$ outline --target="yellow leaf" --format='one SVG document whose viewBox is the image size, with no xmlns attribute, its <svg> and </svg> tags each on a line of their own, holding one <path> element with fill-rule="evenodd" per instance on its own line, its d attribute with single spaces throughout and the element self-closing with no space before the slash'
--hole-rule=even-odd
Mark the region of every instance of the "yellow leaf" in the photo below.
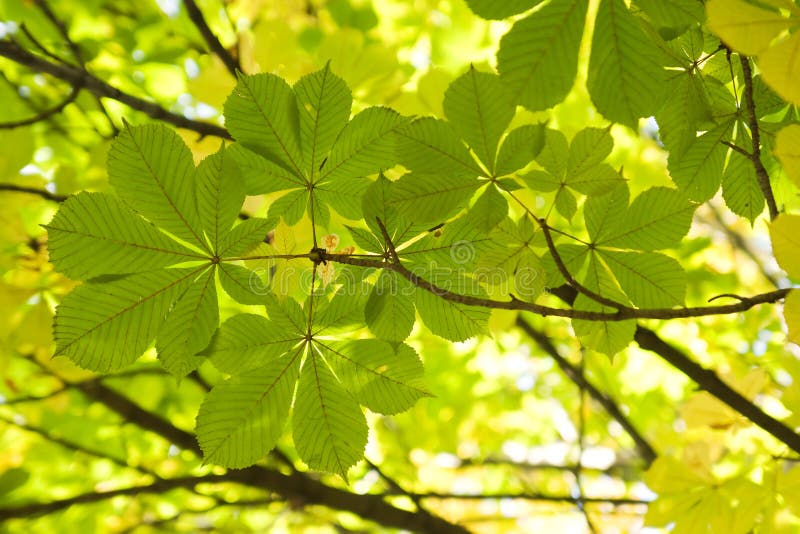
<svg viewBox="0 0 800 534">
<path fill-rule="evenodd" d="M 706 5 L 708 27 L 727 44 L 735 49 L 748 55 L 757 55 L 766 49 L 779 34 L 791 26 L 791 22 L 779 13 L 768 11 L 754 6 L 742 0 L 710 0 Z"/>
<path fill-rule="evenodd" d="M 775 156 L 779 159 L 787 175 L 796 185 L 800 187 L 800 125 L 792 124 L 782 129 L 777 133 L 776 138 L 774 152 Z"/>
<path fill-rule="evenodd" d="M 758 64 L 764 81 L 783 99 L 796 105 L 800 105 L 800 34 L 795 33 L 788 39 L 780 42 L 766 50 L 758 56 Z"/>
<path fill-rule="evenodd" d="M 783 308 L 784 317 L 788 328 L 788 340 L 794 343 L 800 345 L 800 295 L 796 291 L 789 294 L 785 300 Z"/>
<path fill-rule="evenodd" d="M 779 217 L 770 223 L 770 234 L 772 242 L 773 253 L 781 268 L 787 272 L 791 277 L 800 279 L 800 216 L 783 214 Z"/>
</svg>

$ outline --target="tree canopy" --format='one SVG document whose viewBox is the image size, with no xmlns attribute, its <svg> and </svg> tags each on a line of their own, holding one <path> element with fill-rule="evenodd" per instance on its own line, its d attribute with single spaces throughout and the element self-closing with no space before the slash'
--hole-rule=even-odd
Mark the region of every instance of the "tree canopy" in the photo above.
<svg viewBox="0 0 800 534">
<path fill-rule="evenodd" d="M 793 0 L 286 0 L 81 1 L 0 0 L 0 199 L 0 295 L 5 313 L 0 321 L 0 519 L 8 532 L 350 531 L 786 533 L 800 529 L 800 298 L 792 287 L 800 278 L 800 2 Z"/>
</svg>

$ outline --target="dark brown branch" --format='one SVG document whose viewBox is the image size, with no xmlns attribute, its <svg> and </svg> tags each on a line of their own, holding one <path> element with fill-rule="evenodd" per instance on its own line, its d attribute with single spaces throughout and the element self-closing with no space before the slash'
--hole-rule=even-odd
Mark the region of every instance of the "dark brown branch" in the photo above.
<svg viewBox="0 0 800 534">
<path fill-rule="evenodd" d="M 211 51 L 220 58 L 225 65 L 228 71 L 236 78 L 237 72 L 241 72 L 242 68 L 237 59 L 232 56 L 228 50 L 224 48 L 219 40 L 210 29 L 201 11 L 194 0 L 182 0 L 187 12 L 188 16 L 197 28 Z"/>
<path fill-rule="evenodd" d="M 633 440 L 641 456 L 648 466 L 657 456 L 656 451 L 622 412 L 618 405 L 607 395 L 601 391 L 588 380 L 579 369 L 560 354 L 557 349 L 546 335 L 536 329 L 519 315 L 516 321 L 517 326 L 537 343 L 542 350 L 555 360 L 558 365 L 567 377 L 582 389 L 586 391 L 597 403 L 601 405 L 610 416 L 620 424 Z"/>
<path fill-rule="evenodd" d="M 759 186 L 763 194 L 767 204 L 771 220 L 775 219 L 779 213 L 771 186 L 768 173 L 761 160 L 760 135 L 753 94 L 752 72 L 749 60 L 745 55 L 739 55 L 742 68 L 744 81 L 744 90 L 743 97 L 751 136 L 752 148 L 749 158 L 753 165 Z"/>
<path fill-rule="evenodd" d="M 34 71 L 45 73 L 68 83 L 75 87 L 82 87 L 99 97 L 109 98 L 120 102 L 134 109 L 144 113 L 153 119 L 165 122 L 177 127 L 194 131 L 203 136 L 214 136 L 226 139 L 231 139 L 230 134 L 223 128 L 215 124 L 191 120 L 183 116 L 169 111 L 154 103 L 121 91 L 93 75 L 84 69 L 65 64 L 58 64 L 48 61 L 29 52 L 15 43 L 7 40 L 0 40 L 0 56 L 7 58 L 29 68 Z"/>
<path fill-rule="evenodd" d="M 751 153 L 731 142 L 723 140 L 722 143 L 730 148 L 736 152 L 742 155 L 748 159 L 751 159 Z"/>
<path fill-rule="evenodd" d="M 75 101 L 80 91 L 80 87 L 74 86 L 69 95 L 60 103 L 50 108 L 40 112 L 33 116 L 25 119 L 0 123 L 0 129 L 12 129 L 29 125 L 46 120 L 60 112 L 68 105 Z"/>
<path fill-rule="evenodd" d="M 790 448 L 795 452 L 800 453 L 800 436 L 782 422 L 769 415 L 724 382 L 712 371 L 704 368 L 677 349 L 664 341 L 653 331 L 638 325 L 634 338 L 641 348 L 656 353 L 697 383 L 700 387 Z"/>
<path fill-rule="evenodd" d="M 738 313 L 746 311 L 759 304 L 774 303 L 784 298 L 792 289 L 786 288 L 742 298 L 738 303 L 726 305 L 672 308 L 639 309 L 625 306 L 612 313 L 549 307 L 516 299 L 502 301 L 460 294 L 435 285 L 414 273 L 400 263 L 383 261 L 380 256 L 375 256 L 376 260 L 341 254 L 325 254 L 326 261 L 371 268 L 392 270 L 416 286 L 432 293 L 448 301 L 466 305 L 496 309 L 503 309 L 527 311 L 543 316 L 553 316 L 593 321 L 620 321 L 634 319 L 674 319 Z M 308 255 L 298 255 L 298 257 L 308 257 Z"/>
<path fill-rule="evenodd" d="M 52 193 L 44 189 L 41 189 L 13 184 L 0 184 L 0 191 L 4 191 L 30 194 L 39 196 L 44 199 L 55 202 L 62 202 L 68 198 L 64 195 L 60 195 Z"/>
<path fill-rule="evenodd" d="M 242 470 L 227 472 L 226 480 L 239 482 L 246 485 L 269 490 L 279 494 L 286 498 L 348 511 L 385 526 L 424 532 L 436 532 L 465 534 L 466 530 L 424 510 L 410 512 L 396 507 L 384 501 L 382 495 L 359 495 L 328 486 L 299 471 L 286 475 L 258 464 Z M 98 382 L 79 389 L 118 414 L 131 423 L 160 435 L 180 447 L 202 454 L 193 434 L 178 428 L 159 416 L 143 409 L 126 397 Z"/>
</svg>

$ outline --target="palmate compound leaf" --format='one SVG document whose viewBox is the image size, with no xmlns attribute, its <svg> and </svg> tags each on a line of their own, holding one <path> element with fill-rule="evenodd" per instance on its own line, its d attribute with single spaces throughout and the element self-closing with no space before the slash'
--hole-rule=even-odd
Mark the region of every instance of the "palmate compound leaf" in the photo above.
<svg viewBox="0 0 800 534">
<path fill-rule="evenodd" d="M 71 357 L 79 366 L 98 371 L 110 371 L 129 364 L 137 359 L 155 337 L 158 354 L 168 371 L 182 377 L 200 362 L 194 355 L 206 346 L 218 322 L 216 278 L 221 269 L 250 272 L 228 262 L 263 240 L 271 223 L 255 218 L 233 227 L 244 196 L 236 166 L 224 148 L 202 161 L 196 170 L 189 154 L 189 170 L 182 161 L 189 148 L 175 146 L 176 136 L 162 126 L 127 127 L 112 147 L 109 163 L 113 180 L 131 179 L 143 189 L 131 189 L 127 184 L 117 187 L 130 207 L 116 197 L 99 193 L 82 193 L 66 201 L 48 226 L 50 254 L 57 270 L 72 276 L 91 279 L 64 299 L 56 312 L 55 333 L 58 353 Z M 164 222 L 163 228 L 187 239 L 187 246 L 156 228 L 152 221 Z M 191 236 L 181 232 L 183 224 L 194 220 Z M 178 162 L 163 161 L 173 155 Z M 168 268 L 179 264 L 187 269 Z"/>
<path fill-rule="evenodd" d="M 305 76 L 292 88 L 283 79 L 271 74 L 241 76 L 235 90 L 225 104 L 226 125 L 239 145 L 233 154 L 237 162 L 243 167 L 247 192 L 252 194 L 281 191 L 290 191 L 270 206 L 270 217 L 283 217 L 288 224 L 296 223 L 306 211 L 316 223 L 326 227 L 329 218 L 329 206 L 348 219 L 361 218 L 361 197 L 368 184 L 364 177 L 394 165 L 396 157 L 396 134 L 408 121 L 391 109 L 380 107 L 367 108 L 349 120 L 352 102 L 350 90 L 342 79 L 333 74 L 327 65 L 323 69 Z"/>
</svg>

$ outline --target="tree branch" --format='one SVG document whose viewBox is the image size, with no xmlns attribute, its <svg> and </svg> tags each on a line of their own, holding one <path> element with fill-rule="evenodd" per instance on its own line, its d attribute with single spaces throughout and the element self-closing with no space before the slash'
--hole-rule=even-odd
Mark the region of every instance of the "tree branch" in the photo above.
<svg viewBox="0 0 800 534">
<path fill-rule="evenodd" d="M 55 202 L 64 202 L 68 196 L 55 194 L 43 189 L 41 189 L 13 184 L 4 184 L 6 183 L 0 185 L 0 191 L 4 191 L 20 193 L 25 193 L 35 195 L 47 200 Z"/>
<path fill-rule="evenodd" d="M 743 97 L 748 120 L 749 129 L 751 133 L 752 149 L 749 156 L 754 168 L 759 186 L 763 194 L 767 204 L 771 220 L 775 219 L 779 213 L 771 186 L 768 173 L 761 160 L 760 135 L 753 94 L 752 72 L 749 60 L 746 56 L 739 54 L 744 80 L 744 90 Z"/>
<path fill-rule="evenodd" d="M 527 311 L 543 316 L 553 316 L 593 321 L 608 321 L 613 322 L 634 319 L 672 319 L 731 314 L 746 311 L 759 304 L 774 303 L 786 297 L 792 288 L 780 289 L 747 297 L 741 297 L 736 304 L 697 307 L 640 309 L 625 306 L 614 312 L 600 312 L 551 307 L 523 301 L 516 299 L 502 301 L 460 294 L 435 285 L 409 270 L 401 263 L 384 261 L 382 256 L 374 256 L 376 260 L 343 254 L 325 254 L 325 260 L 339 263 L 371 268 L 392 270 L 416 286 L 448 301 L 466 305 L 489 308 Z M 307 255 L 297 255 L 314 260 Z"/>
<path fill-rule="evenodd" d="M 634 338 L 641 348 L 654 352 L 685 374 L 694 381 L 703 389 L 796 452 L 800 453 L 800 436 L 782 422 L 769 415 L 724 382 L 712 371 L 704 368 L 692 360 L 682 352 L 664 341 L 653 331 L 638 325 Z"/>
<path fill-rule="evenodd" d="M 40 112 L 33 116 L 25 119 L 0 123 L 0 129 L 11 129 L 31 125 L 41 121 L 43 121 L 62 111 L 66 106 L 75 101 L 80 91 L 80 87 L 74 85 L 69 95 L 60 103 L 50 108 Z"/>
<path fill-rule="evenodd" d="M 58 64 L 48 61 L 29 52 L 12 41 L 0 40 L 0 56 L 7 58 L 29 68 L 34 71 L 45 73 L 68 83 L 75 87 L 84 88 L 97 96 L 116 100 L 134 109 L 144 113 L 153 119 L 165 122 L 177 127 L 194 131 L 203 136 L 209 135 L 227 139 L 232 139 L 226 129 L 214 124 L 191 120 L 181 115 L 168 111 L 157 104 L 126 93 L 114 87 L 93 75 L 84 69 L 66 64 Z"/>
<path fill-rule="evenodd" d="M 183 0 L 184 7 L 186 8 L 188 16 L 197 28 L 211 51 L 220 58 L 230 73 L 236 78 L 238 72 L 242 72 L 242 68 L 237 59 L 232 56 L 228 50 L 224 48 L 218 38 L 214 35 L 206 21 L 201 11 L 194 0 Z"/>
<path fill-rule="evenodd" d="M 589 497 L 561 496 L 545 494 L 536 492 L 518 493 L 476 494 L 467 494 L 437 492 L 413 493 L 412 495 L 420 499 L 449 499 L 473 501 L 478 500 L 501 499 L 517 499 L 552 502 L 561 502 L 575 504 L 582 502 L 586 503 L 609 504 L 616 506 L 627 505 L 649 505 L 651 501 L 641 499 L 629 498 L 597 497 Z"/>
<path fill-rule="evenodd" d="M 584 390 L 597 402 L 601 405 L 610 416 L 620 424 L 633 440 L 641 456 L 648 466 L 657 456 L 656 451 L 622 412 L 613 399 L 601 391 L 588 380 L 579 369 L 562 356 L 547 336 L 536 329 L 519 315 L 516 320 L 516 325 L 537 343 L 542 350 L 555 360 L 558 365 L 567 377 Z"/>
<path fill-rule="evenodd" d="M 227 472 L 224 480 L 235 481 L 249 486 L 270 490 L 287 498 L 348 511 L 387 527 L 402 528 L 422 532 L 463 534 L 467 532 L 464 528 L 449 522 L 422 509 L 412 512 L 398 508 L 383 500 L 383 495 L 359 495 L 326 485 L 301 472 L 295 471 L 288 475 L 261 465 L 255 465 L 245 469 Z M 97 382 L 80 385 L 81 391 L 105 405 L 131 423 L 160 435 L 181 448 L 202 454 L 193 434 L 176 427 L 158 415 L 145 410 L 126 397 Z"/>
</svg>

